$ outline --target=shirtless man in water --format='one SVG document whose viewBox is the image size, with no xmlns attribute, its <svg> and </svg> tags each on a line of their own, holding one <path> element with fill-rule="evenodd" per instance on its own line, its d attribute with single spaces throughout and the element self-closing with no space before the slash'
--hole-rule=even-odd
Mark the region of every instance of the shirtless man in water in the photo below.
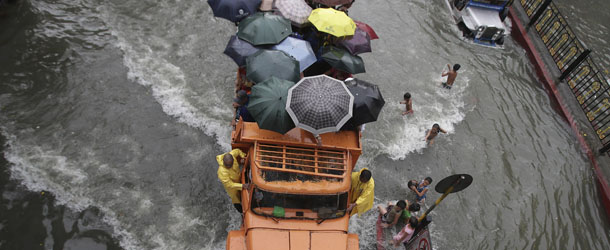
<svg viewBox="0 0 610 250">
<path fill-rule="evenodd" d="M 460 69 L 461 65 L 460 64 L 456 64 L 453 66 L 453 70 L 450 65 L 451 64 L 447 64 L 448 70 L 450 71 L 446 72 L 443 72 L 441 77 L 448 76 L 447 81 L 442 83 L 442 85 L 444 88 L 451 89 L 452 86 L 456 78 L 458 73 L 456 72 Z"/>
</svg>

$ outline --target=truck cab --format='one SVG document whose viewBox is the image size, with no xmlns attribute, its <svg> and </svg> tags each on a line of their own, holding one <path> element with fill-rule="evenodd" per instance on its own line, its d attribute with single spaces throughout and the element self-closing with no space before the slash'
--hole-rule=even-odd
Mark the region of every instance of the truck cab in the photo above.
<svg viewBox="0 0 610 250">
<path fill-rule="evenodd" d="M 238 148 L 247 153 L 241 176 L 242 183 L 250 183 L 250 187 L 241 191 L 241 202 L 243 209 L 243 222 L 239 230 L 229 232 L 226 244 L 226 250 L 250 250 L 299 249 L 320 250 L 324 249 L 335 250 L 359 250 L 358 235 L 348 233 L 349 214 L 345 213 L 350 198 L 351 173 L 361 153 L 361 144 L 359 131 L 344 131 L 322 134 L 322 146 L 317 146 L 315 137 L 310 133 L 297 127 L 283 135 L 275 132 L 259 129 L 256 123 L 239 121 L 232 133 L 232 149 Z"/>
<path fill-rule="evenodd" d="M 460 30 L 465 38 L 469 39 L 478 44 L 495 47 L 504 45 L 505 36 L 509 33 L 504 21 L 508 14 L 509 8 L 512 4 L 514 0 L 447 0 L 452 14 Z"/>
</svg>

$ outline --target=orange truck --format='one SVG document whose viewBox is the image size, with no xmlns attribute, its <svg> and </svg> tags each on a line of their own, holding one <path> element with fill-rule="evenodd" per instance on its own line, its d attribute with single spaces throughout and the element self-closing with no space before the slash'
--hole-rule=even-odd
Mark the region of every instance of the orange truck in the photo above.
<svg viewBox="0 0 610 250">
<path fill-rule="evenodd" d="M 307 131 L 296 128 L 283 135 L 275 132 L 259 129 L 256 123 L 239 121 L 232 133 L 232 149 L 238 148 L 247 153 L 246 159 L 241 172 L 241 183 L 250 183 L 250 187 L 241 191 L 241 202 L 243 209 L 243 221 L 239 230 L 230 231 L 227 238 L 226 249 L 235 250 L 355 250 L 359 249 L 358 235 L 348 233 L 349 216 L 346 212 L 350 198 L 351 173 L 361 153 L 360 131 L 343 131 L 321 135 L 322 146 L 317 146 L 315 137 Z"/>
</svg>

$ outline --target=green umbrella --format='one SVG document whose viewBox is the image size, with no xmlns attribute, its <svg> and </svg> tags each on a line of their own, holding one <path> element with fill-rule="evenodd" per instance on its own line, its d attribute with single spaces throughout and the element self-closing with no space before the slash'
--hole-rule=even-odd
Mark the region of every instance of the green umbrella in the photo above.
<svg viewBox="0 0 610 250">
<path fill-rule="evenodd" d="M 246 62 L 246 77 L 255 83 L 262 82 L 274 76 L 278 78 L 294 82 L 300 81 L 300 65 L 298 61 L 283 51 L 275 50 L 260 50 L 247 57 Z"/>
<path fill-rule="evenodd" d="M 287 37 L 292 31 L 291 22 L 283 17 L 266 12 L 259 12 L 246 18 L 239 23 L 237 35 L 240 39 L 247 41 L 254 45 L 277 44 Z"/>
<path fill-rule="evenodd" d="M 327 62 L 333 67 L 340 70 L 354 74 L 360 73 L 364 73 L 365 71 L 364 63 L 361 57 L 353 55 L 346 50 L 332 46 L 330 46 L 323 49 L 322 58 Z"/>
<path fill-rule="evenodd" d="M 295 127 L 294 123 L 285 108 L 287 99 L 288 91 L 295 83 L 285 80 L 272 77 L 264 81 L 253 86 L 248 106 L 248 110 L 255 120 L 260 128 L 273 131 L 284 134 Z"/>
</svg>

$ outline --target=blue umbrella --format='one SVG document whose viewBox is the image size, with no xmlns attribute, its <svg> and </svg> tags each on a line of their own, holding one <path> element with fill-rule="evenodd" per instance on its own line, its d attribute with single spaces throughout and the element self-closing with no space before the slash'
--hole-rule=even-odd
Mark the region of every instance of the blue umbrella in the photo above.
<svg viewBox="0 0 610 250">
<path fill-rule="evenodd" d="M 238 22 L 248 16 L 257 12 L 257 8 L 261 5 L 261 0 L 208 0 L 208 3 L 212 10 L 215 16 L 227 19 L 233 22 Z"/>
<path fill-rule="evenodd" d="M 288 37 L 280 43 L 274 46 L 270 49 L 283 51 L 297 60 L 300 64 L 300 72 L 302 72 L 307 68 L 317 61 L 317 59 L 309 42 L 299 39 L 291 37 Z"/>
<path fill-rule="evenodd" d="M 246 66 L 246 58 L 251 55 L 260 50 L 261 49 L 247 42 L 238 38 L 234 34 L 230 39 L 224 51 L 224 55 L 225 54 L 235 61 L 238 66 Z"/>
</svg>

